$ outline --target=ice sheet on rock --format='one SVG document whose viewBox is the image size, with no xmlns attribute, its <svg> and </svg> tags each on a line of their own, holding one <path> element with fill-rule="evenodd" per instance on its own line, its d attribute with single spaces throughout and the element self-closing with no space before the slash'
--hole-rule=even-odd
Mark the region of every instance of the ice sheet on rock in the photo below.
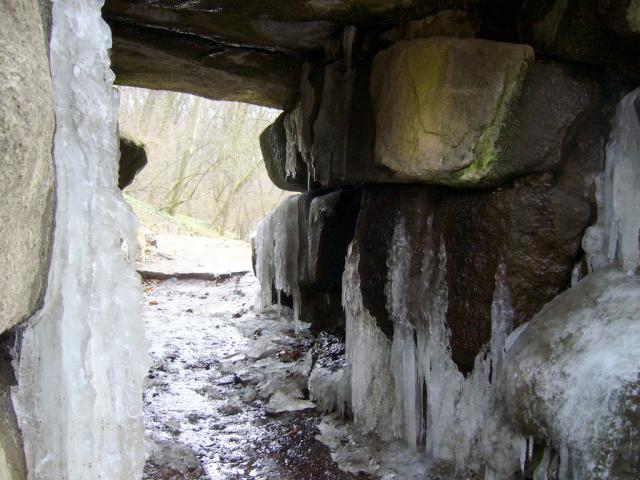
<svg viewBox="0 0 640 480">
<path fill-rule="evenodd" d="M 296 174 L 296 167 L 298 151 L 297 146 L 296 129 L 294 117 L 292 113 L 285 116 L 284 123 L 286 138 L 285 171 L 287 178 L 294 178 Z"/>
<path fill-rule="evenodd" d="M 506 339 L 511 334 L 513 329 L 514 311 L 511 302 L 511 296 L 509 288 L 507 284 L 507 275 L 505 263 L 501 262 L 498 267 L 495 277 L 496 282 L 495 287 L 494 296 L 491 309 L 492 333 L 491 344 L 491 351 L 492 373 L 491 377 L 492 383 L 495 383 L 496 375 L 501 370 L 506 347 Z"/>
<path fill-rule="evenodd" d="M 256 273 L 261 285 L 261 290 L 258 305 L 263 311 L 271 309 L 273 305 L 272 293 L 274 289 L 280 294 L 282 291 L 293 298 L 294 318 L 296 331 L 302 328 L 300 324 L 300 289 L 298 283 L 298 253 L 299 249 L 298 226 L 298 214 L 297 195 L 288 198 L 260 222 L 255 238 L 256 246 Z"/>
<path fill-rule="evenodd" d="M 298 398 L 295 398 L 281 390 L 277 390 L 270 399 L 265 408 L 268 413 L 277 413 L 292 412 L 315 408 L 315 404 L 311 401 Z"/>
<path fill-rule="evenodd" d="M 23 436 L 30 479 L 101 479 L 128 480 L 141 478 L 144 459 L 142 408 L 142 381 L 148 367 L 147 348 L 140 316 L 141 291 L 140 282 L 132 264 L 136 247 L 136 219 L 117 188 L 118 152 L 117 120 L 118 100 L 112 84 L 114 76 L 109 67 L 110 30 L 101 17 L 100 3 L 92 0 L 54 1 L 52 10 L 51 64 L 55 102 L 56 128 L 54 147 L 57 181 L 57 202 L 54 243 L 48 285 L 43 309 L 24 330 L 19 365 L 19 384 L 12 392 Z"/>
<path fill-rule="evenodd" d="M 560 295 L 542 309 L 529 323 L 511 349 L 502 385 L 509 409 L 520 424 L 535 425 L 548 435 L 554 449 L 560 456 L 560 480 L 572 478 L 636 478 L 640 467 L 640 436 L 633 424 L 638 402 L 638 370 L 640 363 L 640 326 L 638 308 L 640 304 L 640 281 L 637 276 L 629 276 L 611 269 L 590 274 L 576 286 Z M 614 466 L 619 469 L 615 474 L 609 470 Z"/>
<path fill-rule="evenodd" d="M 354 242 L 350 247 L 343 279 L 343 303 L 346 313 L 347 357 L 351 370 L 351 392 L 355 431 L 359 435 L 374 434 L 385 441 L 390 449 L 392 437 L 399 438 L 412 449 L 420 447 L 431 465 L 447 465 L 460 475 L 480 473 L 486 469 L 496 479 L 506 478 L 518 469 L 520 438 L 499 422 L 495 410 L 495 392 L 490 380 L 500 371 L 508 336 L 512 329 L 513 315 L 504 265 L 500 265 L 496 273 L 496 285 L 492 309 L 492 335 L 490 345 L 476 357 L 473 372 L 465 378 L 452 359 L 446 317 L 448 302 L 446 255 L 443 242 L 432 235 L 430 218 L 427 223 L 425 249 L 417 253 L 410 248 L 411 240 L 401 217 L 395 229 L 388 257 L 387 308 L 394 323 L 393 341 L 389 341 L 363 306 L 358 273 L 358 245 Z M 410 279 L 408 269 L 417 262 L 421 267 L 420 289 L 418 296 L 422 302 L 423 318 L 412 323 L 407 307 L 410 303 L 406 288 Z"/>
<path fill-rule="evenodd" d="M 339 416 L 344 416 L 351 402 L 351 383 L 350 368 L 344 367 L 333 371 L 321 366 L 315 366 L 311 372 L 308 383 L 309 394 L 311 399 L 316 402 L 319 409 L 324 412 L 336 412 Z"/>
<path fill-rule="evenodd" d="M 387 480 L 421 480 L 443 478 L 459 480 L 459 478 L 450 475 L 443 477 L 441 472 L 433 471 L 428 467 L 429 463 L 424 452 L 408 450 L 405 443 L 399 441 L 381 442 L 377 436 L 363 436 L 353 430 L 352 425 L 332 415 L 324 417 L 319 427 L 320 433 L 315 437 L 330 449 L 333 460 L 340 466 L 341 470 L 354 474 L 364 473 L 376 478 Z"/>
<path fill-rule="evenodd" d="M 394 381 L 389 367 L 391 342 L 377 326 L 375 320 L 363 305 L 358 268 L 359 260 L 358 245 L 353 241 L 349 248 L 343 275 L 342 304 L 345 310 L 346 322 L 346 355 L 351 374 L 351 402 L 355 426 L 363 433 L 377 432 L 383 439 L 389 440 L 393 437 L 390 413 L 393 407 Z"/>
<path fill-rule="evenodd" d="M 422 409 L 423 404 L 421 384 L 419 380 L 415 335 L 415 327 L 410 323 L 408 310 L 410 303 L 407 292 L 407 286 L 409 282 L 409 271 L 412 259 L 408 235 L 405 229 L 404 219 L 401 217 L 396 225 L 392 239 L 392 245 L 387 260 L 387 265 L 389 269 L 389 277 L 385 290 L 387 301 L 387 309 L 390 313 L 394 324 L 394 333 L 391 348 L 391 369 L 393 374 L 395 386 L 395 403 L 392 417 L 395 437 L 404 439 L 410 448 L 415 449 L 418 441 L 422 438 L 424 416 Z"/>
<path fill-rule="evenodd" d="M 640 263 L 640 117 L 637 106 L 640 96 L 640 88 L 625 96 L 618 106 L 614 120 L 610 138 L 606 148 L 605 171 L 597 186 L 599 207 L 597 224 L 588 229 L 583 240 L 583 245 L 591 271 L 596 271 L 611 265 L 617 265 L 630 274 L 637 273 Z"/>
</svg>

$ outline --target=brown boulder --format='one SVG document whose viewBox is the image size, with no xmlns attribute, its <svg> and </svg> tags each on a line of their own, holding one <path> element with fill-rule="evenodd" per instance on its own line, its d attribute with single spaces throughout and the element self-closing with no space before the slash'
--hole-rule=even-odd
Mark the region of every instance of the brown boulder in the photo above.
<svg viewBox="0 0 640 480">
<path fill-rule="evenodd" d="M 425 247 L 423 233 L 430 221 L 434 239 L 445 241 L 448 296 L 447 324 L 451 332 L 452 357 L 463 373 L 471 370 L 476 356 L 487 344 L 491 336 L 491 307 L 494 295 L 496 270 L 501 262 L 505 264 L 515 314 L 514 325 L 518 325 L 528 320 L 545 304 L 570 285 L 571 273 L 580 254 L 580 240 L 591 216 L 591 204 L 581 196 L 563 190 L 543 179 L 522 180 L 516 185 L 492 191 L 464 191 L 414 186 L 382 186 L 368 187 L 363 190 L 362 204 L 355 235 L 360 251 L 359 271 L 364 305 L 375 318 L 379 327 L 390 337 L 393 333 L 393 323 L 389 314 L 385 289 L 389 273 L 388 260 L 394 229 L 400 219 L 404 221 L 413 258 L 422 258 Z M 420 321 L 424 299 L 420 297 L 420 261 L 412 263 L 408 286 L 410 322 Z"/>
</svg>

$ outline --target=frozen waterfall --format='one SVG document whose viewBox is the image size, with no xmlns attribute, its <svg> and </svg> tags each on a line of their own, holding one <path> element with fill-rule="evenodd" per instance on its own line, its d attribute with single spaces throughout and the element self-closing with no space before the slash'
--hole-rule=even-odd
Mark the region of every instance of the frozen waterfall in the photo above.
<svg viewBox="0 0 640 480">
<path fill-rule="evenodd" d="M 147 345 L 140 316 L 141 286 L 134 268 L 136 220 L 117 187 L 118 153 L 117 119 L 118 99 L 112 84 L 114 76 L 109 67 L 108 50 L 111 46 L 111 32 L 101 17 L 102 2 L 95 0 L 58 0 L 53 2 L 53 23 L 51 43 L 51 60 L 57 127 L 54 142 L 54 155 L 57 172 L 57 204 L 53 253 L 44 307 L 23 332 L 19 364 L 19 385 L 12 393 L 23 435 L 30 479 L 97 479 L 129 480 L 141 478 L 145 455 L 143 445 L 142 380 L 148 368 Z"/>
</svg>

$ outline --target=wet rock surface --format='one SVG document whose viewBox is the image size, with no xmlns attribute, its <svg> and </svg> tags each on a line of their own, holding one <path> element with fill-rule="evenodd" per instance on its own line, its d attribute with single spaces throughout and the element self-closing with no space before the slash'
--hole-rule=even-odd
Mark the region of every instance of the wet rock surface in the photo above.
<svg viewBox="0 0 640 480">
<path fill-rule="evenodd" d="M 285 128 L 285 113 L 277 118 L 275 122 L 264 130 L 260 137 L 260 145 L 266 169 L 270 179 L 278 188 L 289 191 L 305 191 L 308 184 L 308 174 L 306 166 L 302 161 L 295 162 L 295 174 L 291 172 L 287 173 L 287 140 Z"/>
<path fill-rule="evenodd" d="M 121 135 L 120 140 L 120 159 L 119 168 L 118 187 L 123 190 L 132 183 L 136 175 L 147 165 L 147 153 L 144 143 Z"/>
<path fill-rule="evenodd" d="M 144 321 L 152 344 L 151 353 L 153 364 L 146 379 L 145 398 L 145 424 L 151 455 L 145 468 L 145 480 L 187 479 L 343 479 L 362 478 L 340 471 L 331 459 L 328 449 L 315 440 L 320 419 L 307 397 L 306 386 L 312 360 L 313 338 L 305 329 L 296 334 L 289 309 L 283 308 L 280 320 L 277 313 L 258 314 L 252 309 L 258 286 L 252 274 L 219 281 L 186 280 L 146 281 Z"/>
<path fill-rule="evenodd" d="M 405 218 L 405 227 L 414 239 L 408 248 L 417 254 L 424 248 L 424 231 L 430 223 L 438 238 L 444 239 L 448 258 L 447 284 L 450 303 L 447 313 L 447 324 L 452 333 L 451 344 L 453 358 L 463 372 L 473 369 L 474 357 L 484 348 L 491 336 L 491 308 L 494 292 L 494 274 L 500 262 L 504 262 L 507 272 L 507 282 L 512 293 L 515 327 L 529 320 L 543 305 L 569 286 L 574 265 L 579 258 L 581 237 L 590 220 L 591 206 L 580 194 L 557 186 L 552 179 L 533 177 L 494 191 L 455 191 L 416 186 L 386 186 L 368 187 L 363 190 L 362 205 L 355 236 L 360 248 L 359 268 L 364 305 L 375 318 L 380 329 L 391 337 L 394 330 L 387 306 L 388 301 L 385 290 L 389 273 L 388 257 L 394 228 L 400 217 Z M 414 319 L 421 319 L 420 264 L 411 266 L 410 282 L 405 287 L 412 292 L 408 315 Z"/>
</svg>

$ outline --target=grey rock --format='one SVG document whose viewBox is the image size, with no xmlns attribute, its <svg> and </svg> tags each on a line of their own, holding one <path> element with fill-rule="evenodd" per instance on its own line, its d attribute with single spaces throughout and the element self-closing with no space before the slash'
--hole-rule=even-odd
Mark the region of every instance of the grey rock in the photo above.
<svg viewBox="0 0 640 480">
<path fill-rule="evenodd" d="M 2 174 L 0 181 L 0 195 L 4 203 L 0 213 L 0 261 L 3 271 L 0 281 L 0 333 L 34 313 L 41 301 L 45 289 L 50 257 L 55 199 L 55 174 L 52 153 L 52 143 L 54 128 L 53 105 L 45 36 L 37 0 L 19 0 L 3 3 L 0 21 L 0 162 Z"/>
</svg>

